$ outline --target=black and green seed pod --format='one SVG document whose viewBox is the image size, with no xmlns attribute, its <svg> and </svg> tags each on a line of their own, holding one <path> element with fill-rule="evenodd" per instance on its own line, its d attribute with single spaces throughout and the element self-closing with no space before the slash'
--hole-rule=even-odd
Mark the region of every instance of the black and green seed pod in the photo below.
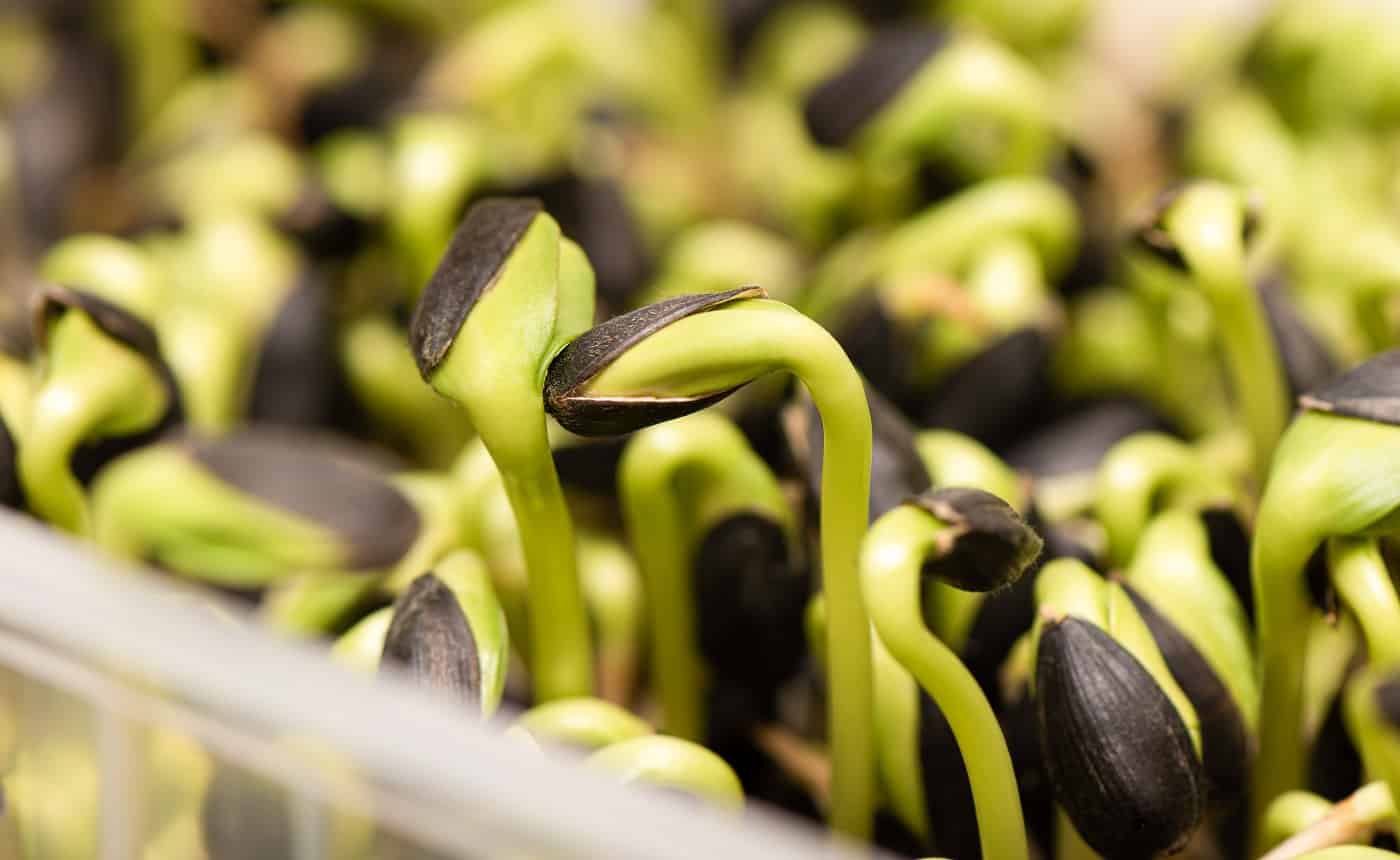
<svg viewBox="0 0 1400 860">
<path fill-rule="evenodd" d="M 803 112 L 811 138 L 821 146 L 850 148 L 872 159 L 929 160 L 969 179 L 1014 172 L 1038 172 L 1054 157 L 1059 142 L 1046 111 L 1046 83 L 1036 70 L 997 43 L 926 27 L 901 25 L 882 28 L 840 70 L 808 92 Z M 958 133 L 968 126 L 977 126 L 996 136 L 999 145 L 980 149 L 967 144 Z"/>
<path fill-rule="evenodd" d="M 1037 630 L 1034 687 L 1035 706 L 1042 753 L 1057 799 L 1084 840 L 1108 860 L 1149 857 L 1181 848 L 1199 824 L 1205 807 L 1205 776 L 1199 750 L 1199 732 L 1195 710 L 1171 676 L 1147 628 L 1122 590 L 1075 562 L 1063 560 L 1048 565 L 1036 586 L 1041 615 Z"/>
<path fill-rule="evenodd" d="M 154 323 L 166 289 L 162 274 L 146 252 L 124 241 L 95 236 L 76 236 L 51 249 L 39 271 L 45 281 L 32 296 L 34 339 L 42 358 L 19 454 L 19 473 L 32 511 L 65 530 L 83 533 L 90 529 L 89 515 L 82 485 L 103 463 L 122 452 L 150 441 L 182 420 L 183 409 L 174 377 L 165 361 Z"/>
<path fill-rule="evenodd" d="M 615 317 L 587 331 L 568 345 L 551 362 L 545 384 L 545 402 L 550 412 L 565 428 L 581 435 L 615 435 L 686 415 L 724 399 L 749 379 L 741 379 L 720 388 L 701 384 L 697 390 L 659 396 L 594 390 L 599 378 L 615 360 L 640 343 L 679 320 L 705 313 L 739 300 L 765 297 L 765 292 L 760 287 L 743 287 L 720 293 L 676 297 Z"/>
<path fill-rule="evenodd" d="M 424 531 L 425 518 L 403 490 L 394 484 L 380 459 L 363 447 L 333 437 L 283 429 L 251 428 L 217 440 L 183 436 L 130 453 L 104 469 L 93 486 L 94 533 L 98 542 L 120 555 L 149 562 L 200 579 L 232 586 L 263 586 L 304 572 L 386 573 L 411 552 Z"/>
<path fill-rule="evenodd" d="M 1173 511 L 1159 515 L 1146 530 L 1132 562 L 1125 573 L 1122 587 L 1147 625 L 1172 674 L 1197 711 L 1201 724 L 1202 756 L 1213 803 L 1229 806 L 1243 796 L 1257 742 L 1259 688 L 1254 675 L 1250 625 L 1245 611 L 1228 580 L 1212 558 L 1208 526 L 1188 511 Z"/>
</svg>

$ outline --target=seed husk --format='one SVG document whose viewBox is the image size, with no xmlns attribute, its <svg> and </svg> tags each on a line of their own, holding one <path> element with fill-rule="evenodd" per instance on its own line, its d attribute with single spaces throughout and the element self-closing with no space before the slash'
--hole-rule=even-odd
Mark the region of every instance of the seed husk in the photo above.
<svg viewBox="0 0 1400 860">
<path fill-rule="evenodd" d="M 1255 752 L 1247 724 L 1231 692 L 1190 639 L 1130 584 L 1124 583 L 1123 588 L 1148 627 L 1174 678 L 1197 711 L 1201 727 L 1203 765 L 1212 790 L 1212 801 L 1235 801 L 1242 795 L 1248 781 L 1249 764 Z"/>
<path fill-rule="evenodd" d="M 1005 454 L 1008 464 L 1038 478 L 1051 477 L 1095 470 L 1106 454 L 1122 439 L 1139 432 L 1166 431 L 1165 422 L 1144 404 L 1130 398 L 1114 398 L 1085 404 L 1017 443 Z"/>
<path fill-rule="evenodd" d="M 426 380 L 443 360 L 462 326 L 481 297 L 495 283 L 520 239 L 543 209 L 538 200 L 514 198 L 485 198 L 473 204 L 454 233 L 440 263 L 424 289 L 410 324 L 410 343 L 421 373 Z"/>
<path fill-rule="evenodd" d="M 1200 511 L 1201 520 L 1206 530 L 1212 560 L 1229 582 L 1247 617 L 1254 619 L 1254 595 L 1250 571 L 1250 534 L 1238 511 L 1225 507 L 1211 507 Z"/>
<path fill-rule="evenodd" d="M 1204 774 L 1186 726 L 1169 699 L 1138 660 L 1097 626 L 1073 616 L 1045 623 L 1037 651 L 1035 694 L 1042 751 L 1057 798 L 1086 842 L 1108 860 L 1137 860 L 1182 848 L 1200 822 L 1204 804 Z"/>
<path fill-rule="evenodd" d="M 1305 409 L 1367 420 L 1390 425 L 1400 424 L 1400 350 L 1392 350 L 1380 354 L 1360 365 L 1335 377 L 1299 398 L 1299 405 Z"/>
<path fill-rule="evenodd" d="M 215 440 L 191 438 L 183 442 L 192 460 L 229 485 L 273 505 L 324 526 L 340 537 L 347 549 L 347 564 L 353 569 L 379 569 L 391 566 L 406 553 L 420 532 L 421 519 L 415 508 L 378 470 L 369 466 L 362 448 L 322 435 L 266 427 L 246 430 Z"/>
<path fill-rule="evenodd" d="M 1295 397 L 1319 387 L 1339 371 L 1337 360 L 1307 325 L 1289 297 L 1282 273 L 1259 282 L 1257 288 L 1289 385 L 1291 395 Z"/>
<path fill-rule="evenodd" d="M 805 571 L 793 570 L 787 532 L 780 522 L 756 512 L 745 511 L 729 516 L 712 526 L 700 541 L 694 559 L 698 644 L 717 676 L 734 680 L 754 689 L 767 690 L 796 673 L 806 649 L 803 622 L 810 586 Z"/>
<path fill-rule="evenodd" d="M 917 410 L 920 426 L 956 430 L 994 447 L 1010 441 L 1009 433 L 1024 424 L 1027 418 L 1045 399 L 1049 391 L 1048 367 L 1054 339 L 1051 333 L 1036 325 L 1014 331 L 998 340 L 957 368 L 921 400 Z M 998 396 L 987 396 L 994 391 Z"/>
<path fill-rule="evenodd" d="M 899 26 L 882 29 L 873 35 L 862 51 L 842 69 L 810 92 L 803 107 L 803 115 L 813 140 L 823 147 L 844 147 L 887 105 L 899 95 L 905 86 L 950 40 L 947 31 L 926 27 Z"/>
<path fill-rule="evenodd" d="M 623 309 L 652 277 L 654 264 L 643 236 L 618 182 L 610 177 L 586 177 L 571 173 L 564 173 L 514 189 L 511 193 L 539 199 L 545 209 L 559 224 L 562 233 L 582 247 L 595 273 L 598 297 L 611 308 Z"/>
<path fill-rule="evenodd" d="M 288 294 L 270 327 L 264 332 L 249 399 L 248 417 L 251 421 L 291 425 L 321 425 L 329 419 L 340 382 L 336 361 L 334 321 L 331 308 L 332 300 L 328 284 L 317 272 L 306 270 L 296 287 Z"/>
<path fill-rule="evenodd" d="M 688 397 L 668 398 L 590 395 L 587 390 L 590 383 L 616 359 L 634 345 L 676 321 L 744 298 L 762 298 L 765 294 L 761 287 L 749 286 L 718 293 L 681 296 L 659 302 L 613 318 L 587 331 L 563 349 L 550 365 L 544 387 L 546 408 L 570 432 L 588 436 L 621 434 L 697 411 L 728 396 L 735 388 Z"/>
<path fill-rule="evenodd" d="M 428 573 L 417 578 L 395 602 L 392 619 L 385 637 L 381 666 L 393 664 L 404 667 L 415 680 L 427 687 L 448 693 L 473 706 L 481 700 L 482 678 L 476 643 L 471 628 L 454 592 L 435 575 Z"/>
<path fill-rule="evenodd" d="M 1012 507 L 995 495 L 973 488 L 952 487 L 938 489 L 915 497 L 912 502 L 949 526 L 947 543 L 942 552 L 933 554 L 924 563 L 921 574 L 937 578 L 963 590 L 978 592 L 994 591 L 1014 584 L 1041 553 L 1043 542 Z"/>
</svg>

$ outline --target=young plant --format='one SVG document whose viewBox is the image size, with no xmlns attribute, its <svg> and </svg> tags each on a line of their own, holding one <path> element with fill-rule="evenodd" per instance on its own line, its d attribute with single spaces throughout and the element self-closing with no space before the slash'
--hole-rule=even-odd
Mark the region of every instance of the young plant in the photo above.
<svg viewBox="0 0 1400 860">
<path fill-rule="evenodd" d="M 1022 858 L 1029 856 L 1014 772 L 997 719 L 979 686 L 951 649 L 935 638 L 922 621 L 920 590 L 924 577 L 940 577 L 965 590 L 988 591 L 1013 583 L 1040 553 L 1041 541 L 1003 500 L 979 490 L 952 488 L 934 491 L 889 512 L 873 525 L 862 547 L 862 585 L 875 630 L 895 660 L 909 670 L 947 718 L 961 750 L 975 799 L 983 857 Z"/>
<path fill-rule="evenodd" d="M 592 650 L 577 571 L 572 523 L 550 452 L 541 391 L 548 365 L 559 349 L 592 322 L 593 280 L 586 260 L 576 246 L 561 240 L 558 227 L 533 200 L 494 198 L 476 202 L 468 211 L 419 302 L 410 329 L 411 344 L 422 376 L 437 390 L 463 407 L 500 471 L 516 518 L 529 570 L 531 669 L 538 700 L 588 694 L 593 688 Z"/>
<path fill-rule="evenodd" d="M 484 567 L 474 555 L 459 553 L 444 558 L 433 570 L 416 578 L 392 606 L 390 622 L 384 632 L 379 672 L 394 664 L 403 667 L 415 681 L 460 699 L 487 718 L 497 709 L 504 689 L 509 648 L 506 620 Z"/>
<path fill-rule="evenodd" d="M 806 385 L 816 403 L 824 428 L 821 527 L 822 564 L 830 614 L 829 631 L 831 742 L 834 777 L 832 821 L 837 830 L 860 837 L 869 833 L 873 792 L 868 623 L 861 600 L 858 567 L 860 538 L 867 523 L 871 449 L 871 425 L 861 380 L 834 339 L 816 323 L 784 304 L 765 299 L 761 288 L 751 287 L 711 295 L 679 297 L 607 321 L 574 340 L 551 363 L 544 389 L 549 410 L 566 428 L 582 435 L 608 435 L 636 429 L 693 412 L 723 398 L 744 384 L 775 371 L 792 372 Z"/>
<path fill-rule="evenodd" d="M 646 582 L 653 669 L 667 733 L 697 741 L 704 737 L 705 672 L 701 654 L 705 615 L 718 616 L 729 645 L 750 660 L 766 660 L 768 649 L 735 629 L 757 634 L 773 618 L 755 618 L 751 625 L 733 616 L 744 609 L 736 598 L 750 592 L 770 593 L 781 584 L 772 578 L 788 576 L 796 523 L 776 479 L 736 427 L 720 416 L 702 413 L 641 430 L 628 443 L 618 469 L 619 494 L 627 529 Z M 735 571 L 752 574 L 718 589 L 702 580 L 719 576 L 727 581 Z M 708 556 L 727 552 L 729 564 L 706 564 Z M 800 605 L 792 615 L 800 642 Z M 725 549 L 736 539 L 742 542 L 739 554 Z"/>
<path fill-rule="evenodd" d="M 607 531 L 583 525 L 576 528 L 578 576 L 596 647 L 597 694 L 604 699 L 624 706 L 632 701 L 641 653 L 646 602 L 638 563 L 617 536 Z M 492 575 L 513 628 L 523 638 L 528 631 L 529 578 L 521 533 L 501 476 L 480 440 L 474 440 L 462 449 L 451 480 L 457 485 L 456 495 L 463 501 L 456 512 L 463 542 L 480 553 Z M 529 649 L 521 648 L 528 664 Z"/>
<path fill-rule="evenodd" d="M 1040 615 L 1035 632 L 1034 697 L 1042 752 L 1055 794 L 1076 830 L 1092 848 L 1110 860 L 1148 857 L 1181 848 L 1198 826 L 1203 812 L 1205 788 L 1197 713 L 1172 676 L 1148 628 L 1121 587 L 1104 581 L 1078 561 L 1057 560 L 1044 567 L 1035 588 Z"/>
<path fill-rule="evenodd" d="M 1045 81 L 1031 66 L 992 41 L 924 27 L 900 27 L 881 30 L 842 69 L 808 93 L 803 115 L 813 140 L 822 146 L 854 148 L 872 165 L 929 160 L 948 165 L 964 177 L 977 178 L 1006 173 L 1034 173 L 1043 168 L 1058 149 L 1058 138 L 1049 115 Z"/>
<path fill-rule="evenodd" d="M 42 358 L 18 457 L 19 477 L 33 512 L 69 532 L 87 533 L 91 526 L 82 484 L 106 460 L 152 438 L 181 419 L 180 399 L 172 375 L 164 363 L 153 324 L 165 295 L 162 279 L 155 265 L 141 250 L 120 240 L 85 235 L 63 241 L 46 256 L 39 273 L 49 282 L 40 287 L 35 308 L 35 336 Z M 106 443 L 86 449 L 87 443 Z"/>
<path fill-rule="evenodd" d="M 1315 551 L 1330 537 L 1377 536 L 1396 532 L 1395 513 L 1400 504 L 1400 420 L 1395 407 L 1400 368 L 1400 350 L 1382 354 L 1299 399 L 1303 409 L 1281 438 L 1256 516 L 1251 561 L 1255 598 L 1261 704 L 1260 748 L 1253 789 L 1255 840 L 1262 837 L 1262 816 L 1273 798 L 1302 784 L 1304 771 L 1303 714 L 1303 672 L 1306 650 L 1305 632 L 1313 614 L 1304 572 Z"/>
<path fill-rule="evenodd" d="M 1257 219 L 1242 193 L 1228 186 L 1212 182 L 1196 182 L 1168 193 L 1158 203 L 1150 224 L 1137 234 L 1137 246 L 1188 276 L 1193 287 L 1201 292 L 1212 311 L 1233 392 L 1244 424 L 1250 436 L 1255 477 L 1260 480 L 1267 474 L 1274 450 L 1289 417 L 1286 382 L 1280 356 L 1247 266 L 1247 255 Z"/>
<path fill-rule="evenodd" d="M 234 587 L 256 587 L 282 580 L 300 572 L 384 573 L 412 551 L 423 532 L 424 516 L 365 451 L 329 436 L 266 429 L 245 431 L 216 441 L 184 437 L 145 447 L 118 459 L 100 473 L 92 489 L 93 531 L 96 542 L 121 557 L 142 560 L 207 581 Z M 367 584 L 377 583 L 377 577 L 365 577 Z"/>
<path fill-rule="evenodd" d="M 1006 403 L 1018 404 L 1039 390 L 1049 349 L 1049 335 L 1059 317 L 1049 285 L 1067 268 L 1080 231 L 1072 199 L 1052 182 L 1037 176 L 989 180 L 938 203 L 879 236 L 858 235 L 829 255 L 802 307 L 836 334 L 862 371 L 887 395 L 919 412 L 923 422 L 977 434 L 1009 422 Z M 1025 396 L 982 397 L 989 377 L 1003 391 L 1025 392 Z"/>
</svg>

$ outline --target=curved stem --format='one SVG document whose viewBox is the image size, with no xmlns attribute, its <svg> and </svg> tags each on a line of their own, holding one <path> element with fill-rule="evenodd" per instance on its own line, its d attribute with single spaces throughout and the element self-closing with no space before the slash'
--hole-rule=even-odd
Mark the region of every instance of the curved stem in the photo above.
<svg viewBox="0 0 1400 860">
<path fill-rule="evenodd" d="M 1286 392 L 1287 388 L 1276 344 L 1246 266 L 1244 243 L 1244 207 L 1237 192 L 1225 186 L 1205 183 L 1187 190 L 1171 209 L 1167 220 L 1195 281 L 1211 305 L 1233 392 L 1251 438 L 1255 478 L 1263 483 L 1276 446 L 1289 419 L 1290 409 Z"/>
<path fill-rule="evenodd" d="M 929 829 L 924 789 L 920 776 L 919 741 L 919 692 L 914 678 L 889 652 L 873 629 L 872 644 L 876 749 L 881 784 L 895 813 L 916 836 L 927 838 Z"/>
<path fill-rule="evenodd" d="M 926 629 L 919 611 L 920 568 L 927 554 L 937 551 L 936 543 L 947 527 L 922 510 L 906 506 L 887 513 L 871 529 L 864 546 L 861 565 L 865 594 L 874 627 L 891 654 L 913 675 L 947 718 L 965 762 L 976 810 L 983 857 L 1023 860 L 1029 855 L 1014 767 L 996 716 L 976 680 L 955 653 Z"/>
<path fill-rule="evenodd" d="M 1181 501 L 1229 500 L 1232 494 L 1227 484 L 1222 482 L 1189 445 L 1163 434 L 1144 433 L 1134 435 L 1116 445 L 1104 458 L 1098 470 L 1095 506 L 1095 513 L 1105 531 L 1108 541 L 1108 557 L 1115 567 L 1125 567 L 1131 562 L 1141 535 L 1159 504 L 1178 500 L 1161 498 L 1165 494 L 1183 497 Z"/>
<path fill-rule="evenodd" d="M 91 527 L 84 490 L 72 473 L 69 462 L 75 450 L 89 438 L 104 431 L 130 433 L 155 424 L 168 404 L 161 382 L 142 360 L 98 332 L 92 324 L 72 311 L 57 323 L 51 337 L 50 371 L 36 391 L 17 464 L 31 509 L 60 529 L 86 535 Z"/>
<path fill-rule="evenodd" d="M 1241 271 L 1239 289 L 1217 299 L 1215 305 L 1217 324 L 1223 334 L 1222 345 L 1235 396 L 1239 401 L 1245 424 L 1251 436 L 1255 478 L 1261 482 L 1266 474 L 1279 438 L 1288 420 L 1289 406 L 1277 349 L 1257 297 Z"/>
<path fill-rule="evenodd" d="M 1332 583 L 1345 606 L 1355 617 L 1364 635 L 1371 664 L 1382 670 L 1400 664 L 1400 639 L 1395 635 L 1400 629 L 1400 601 L 1375 538 L 1334 538 L 1328 542 L 1328 561 Z"/>
<path fill-rule="evenodd" d="M 822 569 L 828 609 L 829 727 L 834 780 L 831 819 L 834 830 L 863 839 L 871 832 L 874 798 L 873 735 L 870 640 L 859 575 L 860 542 L 868 521 L 872 428 L 862 380 L 835 339 L 819 325 L 783 303 L 765 299 L 748 299 L 679 320 L 630 348 L 592 381 L 596 390 L 664 392 L 670 389 L 724 391 L 772 371 L 792 372 L 808 387 L 821 419 L 824 433 L 820 520 Z"/>
<path fill-rule="evenodd" d="M 862 380 L 834 339 L 811 337 L 822 349 L 796 348 L 794 367 L 810 391 L 823 425 L 823 469 L 821 483 L 820 534 L 823 586 L 827 595 L 830 745 L 833 765 L 832 824 L 838 831 L 866 838 L 871 829 L 874 788 L 873 765 L 873 731 L 869 626 L 859 579 L 860 544 L 867 524 L 872 446 L 872 426 Z"/>
</svg>

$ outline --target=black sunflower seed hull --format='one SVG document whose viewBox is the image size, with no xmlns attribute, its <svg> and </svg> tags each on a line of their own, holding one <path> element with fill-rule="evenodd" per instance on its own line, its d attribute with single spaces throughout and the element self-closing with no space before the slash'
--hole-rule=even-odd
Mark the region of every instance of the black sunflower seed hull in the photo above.
<svg viewBox="0 0 1400 860">
<path fill-rule="evenodd" d="M 1079 473 L 1096 469 L 1109 450 L 1124 438 L 1138 432 L 1166 432 L 1168 428 L 1164 420 L 1143 403 L 1129 398 L 1112 398 L 1077 405 L 1070 411 L 1012 445 L 1006 453 L 1007 464 L 1039 478 Z"/>
<path fill-rule="evenodd" d="M 1223 507 L 1212 507 L 1201 510 L 1201 520 L 1206 530 L 1211 558 L 1214 564 L 1225 576 L 1245 612 L 1246 616 L 1252 620 L 1254 616 L 1254 604 L 1250 568 L 1251 539 L 1245 523 L 1234 509 Z"/>
<path fill-rule="evenodd" d="M 332 436 L 282 429 L 252 428 L 218 439 L 189 439 L 183 442 L 192 460 L 218 479 L 256 499 L 325 527 L 344 543 L 348 568 L 370 570 L 387 568 L 403 557 L 418 536 L 422 520 L 413 505 L 387 479 L 387 474 L 365 449 Z"/>
<path fill-rule="evenodd" d="M 699 648 L 717 676 L 756 690 L 772 690 L 777 684 L 795 674 L 805 653 L 804 614 L 811 588 L 805 571 L 794 569 L 785 532 L 780 523 L 754 512 L 738 512 L 719 521 L 702 537 L 693 560 Z"/>
<path fill-rule="evenodd" d="M 585 253 L 595 274 L 597 297 L 610 308 L 624 308 L 652 276 L 654 263 L 644 237 L 618 182 L 608 177 L 582 177 L 572 173 L 564 173 L 515 189 L 511 193 L 538 198 L 548 213 L 558 222 L 563 234 L 578 243 Z"/>
<path fill-rule="evenodd" d="M 329 422 L 341 380 L 337 365 L 335 335 L 331 293 L 326 280 L 313 270 L 307 270 L 283 303 L 271 325 L 264 334 L 257 357 L 247 414 L 251 421 L 304 426 L 320 425 Z"/>
<path fill-rule="evenodd" d="M 1257 288 L 1263 309 L 1283 366 L 1291 396 L 1295 397 L 1319 387 L 1336 374 L 1339 369 L 1336 359 L 1308 326 L 1289 297 L 1281 274 L 1260 282 Z"/>
<path fill-rule="evenodd" d="M 962 432 L 994 448 L 1005 445 L 1047 399 L 1050 393 L 1048 369 L 1053 348 L 1053 335 L 1039 328 L 1032 326 L 1012 332 L 962 364 L 917 403 L 910 404 L 910 412 L 917 415 L 921 426 L 942 428 Z"/>
<path fill-rule="evenodd" d="M 548 370 L 544 390 L 546 408 L 567 430 L 584 436 L 613 435 L 632 431 L 690 413 L 723 399 L 735 389 L 687 397 L 668 398 L 592 395 L 585 390 L 593 380 L 630 348 L 674 322 L 740 299 L 764 297 L 761 287 L 749 286 L 718 293 L 679 296 L 621 315 L 596 326 L 577 338 L 556 356 Z"/>
<path fill-rule="evenodd" d="M 838 147 L 848 144 L 876 115 L 902 92 L 906 84 L 947 44 L 949 37 L 945 31 L 925 27 L 904 26 L 885 28 L 873 35 L 863 50 L 840 71 L 810 91 L 803 108 L 803 115 L 813 140 L 821 146 Z"/>
<path fill-rule="evenodd" d="M 386 633 L 381 664 L 405 667 L 411 676 L 423 685 L 455 696 L 467 703 L 480 702 L 482 681 L 478 650 L 469 624 L 453 591 L 432 573 L 419 576 L 395 603 L 389 628 Z"/>
<path fill-rule="evenodd" d="M 887 312 L 876 289 L 867 288 L 861 290 L 842 314 L 842 319 L 835 327 L 834 333 L 848 357 L 872 387 L 891 400 L 900 401 L 908 396 L 909 362 L 913 347 L 908 336 Z"/>
<path fill-rule="evenodd" d="M 978 592 L 994 591 L 1013 584 L 1038 557 L 1043 547 L 1042 540 L 1010 505 L 995 495 L 978 489 L 954 487 L 938 489 L 915 497 L 912 502 L 955 530 L 952 540 L 946 550 L 926 560 L 922 569 L 923 575 L 936 577 L 963 590 Z"/>
<path fill-rule="evenodd" d="M 1229 689 L 1190 640 L 1146 599 L 1128 584 L 1124 584 L 1124 589 L 1148 627 L 1173 677 L 1196 709 L 1201 728 L 1203 765 L 1212 790 L 1211 801 L 1232 803 L 1241 797 L 1247 784 L 1254 748 L 1244 717 Z"/>
<path fill-rule="evenodd" d="M 1300 405 L 1305 409 L 1373 421 L 1391 425 L 1400 424 L 1400 350 L 1392 350 L 1380 354 L 1366 362 L 1332 379 L 1299 398 Z"/>
<path fill-rule="evenodd" d="M 13 436 L 6 422 L 0 417 L 0 504 L 18 510 L 23 510 L 25 506 L 25 499 L 16 464 L 16 456 L 17 452 Z"/>
<path fill-rule="evenodd" d="M 1203 812 L 1205 777 L 1184 722 L 1160 687 L 1138 661 L 1104 631 L 1080 619 L 1072 617 L 1046 624 L 1038 646 L 1035 687 L 1038 729 L 1045 762 L 1057 798 L 1086 842 L 1108 860 L 1140 860 L 1183 847 L 1199 823 Z"/>
<path fill-rule="evenodd" d="M 428 378 L 448 352 L 458 332 L 483 294 L 492 286 L 522 237 L 542 210 L 538 200 L 513 198 L 485 198 L 473 204 L 454 233 L 447 250 L 423 292 L 410 324 L 410 343 L 421 373 Z"/>
</svg>

